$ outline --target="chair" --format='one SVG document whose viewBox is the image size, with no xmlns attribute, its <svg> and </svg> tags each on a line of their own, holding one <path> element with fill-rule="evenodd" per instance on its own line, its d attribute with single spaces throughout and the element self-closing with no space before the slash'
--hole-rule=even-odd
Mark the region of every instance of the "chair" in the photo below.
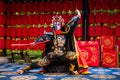
<svg viewBox="0 0 120 80">
<path fill-rule="evenodd" d="M 102 66 L 105 67 L 118 67 L 118 50 L 119 49 L 115 48 L 115 36 L 110 36 L 106 35 L 108 36 L 101 36 L 101 52 L 102 58 L 101 56 L 102 60 Z"/>
</svg>

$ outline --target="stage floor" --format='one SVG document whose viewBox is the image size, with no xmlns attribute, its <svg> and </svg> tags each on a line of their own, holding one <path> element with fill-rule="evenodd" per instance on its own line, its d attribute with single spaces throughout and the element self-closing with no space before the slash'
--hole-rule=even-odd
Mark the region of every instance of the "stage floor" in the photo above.
<svg viewBox="0 0 120 80">
<path fill-rule="evenodd" d="M 27 72 L 23 74 L 20 74 L 22 75 L 16 73 L 17 69 L 20 69 L 27 65 L 28 64 L 23 64 L 9 63 L 5 64 L 1 63 L 0 66 L 0 80 L 120 80 L 120 68 L 111 68 L 95 67 L 89 67 L 90 74 L 86 75 L 69 75 L 65 73 L 51 73 L 39 74 L 40 67 L 39 69 L 34 69 Z"/>
</svg>

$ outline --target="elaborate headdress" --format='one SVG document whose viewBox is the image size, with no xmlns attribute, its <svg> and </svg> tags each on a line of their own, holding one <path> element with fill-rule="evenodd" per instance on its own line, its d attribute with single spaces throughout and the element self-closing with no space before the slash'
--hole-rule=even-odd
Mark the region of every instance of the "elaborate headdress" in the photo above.
<svg viewBox="0 0 120 80">
<path fill-rule="evenodd" d="M 60 22 L 62 25 L 63 27 L 64 23 L 64 18 L 63 20 L 62 16 L 58 15 L 56 15 L 52 17 L 52 24 L 54 24 L 56 22 Z"/>
</svg>

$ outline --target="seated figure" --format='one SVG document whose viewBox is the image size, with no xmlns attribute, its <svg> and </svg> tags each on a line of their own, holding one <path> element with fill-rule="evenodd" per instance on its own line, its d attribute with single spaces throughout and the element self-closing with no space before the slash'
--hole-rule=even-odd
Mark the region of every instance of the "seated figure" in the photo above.
<svg viewBox="0 0 120 80">
<path fill-rule="evenodd" d="M 75 39 L 74 34 L 73 36 L 74 31 L 77 26 L 79 20 L 81 16 L 80 12 L 77 9 L 78 14 L 74 16 L 65 24 L 64 23 L 64 18 L 63 20 L 62 16 L 56 15 L 52 17 L 52 27 L 53 31 L 51 33 L 47 33 L 43 36 L 38 37 L 35 42 L 31 43 L 31 45 L 33 45 L 39 42 L 46 42 L 46 49 L 44 53 L 43 58 L 39 60 L 39 61 L 35 63 L 31 63 L 31 65 L 29 65 L 22 69 L 17 71 L 20 75 L 21 74 L 26 71 L 31 69 L 38 68 L 42 67 L 42 73 L 49 72 L 69 72 L 71 74 L 88 74 L 88 66 L 85 61 L 80 52 L 80 50 Z"/>
</svg>

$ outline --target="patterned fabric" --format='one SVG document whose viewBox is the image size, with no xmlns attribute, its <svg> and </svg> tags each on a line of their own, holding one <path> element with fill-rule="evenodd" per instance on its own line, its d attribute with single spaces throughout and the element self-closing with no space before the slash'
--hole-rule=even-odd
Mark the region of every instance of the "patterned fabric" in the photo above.
<svg viewBox="0 0 120 80">
<path fill-rule="evenodd" d="M 22 68 L 28 64 L 21 64 L 11 63 L 3 64 L 4 63 L 0 64 L 0 80 L 119 80 L 120 78 L 120 68 L 111 68 L 95 67 L 89 67 L 90 74 L 88 75 L 76 75 L 78 76 L 68 74 L 66 73 L 49 73 L 41 74 L 40 75 L 39 70 L 41 70 L 41 68 L 31 70 L 26 72 L 27 73 L 22 74 L 18 74 L 17 75 L 16 70 Z"/>
<path fill-rule="evenodd" d="M 78 44 L 81 51 L 81 53 L 85 59 L 88 65 L 91 66 L 99 66 L 99 54 L 100 56 L 99 49 L 99 43 L 96 41 L 78 41 Z"/>
</svg>

